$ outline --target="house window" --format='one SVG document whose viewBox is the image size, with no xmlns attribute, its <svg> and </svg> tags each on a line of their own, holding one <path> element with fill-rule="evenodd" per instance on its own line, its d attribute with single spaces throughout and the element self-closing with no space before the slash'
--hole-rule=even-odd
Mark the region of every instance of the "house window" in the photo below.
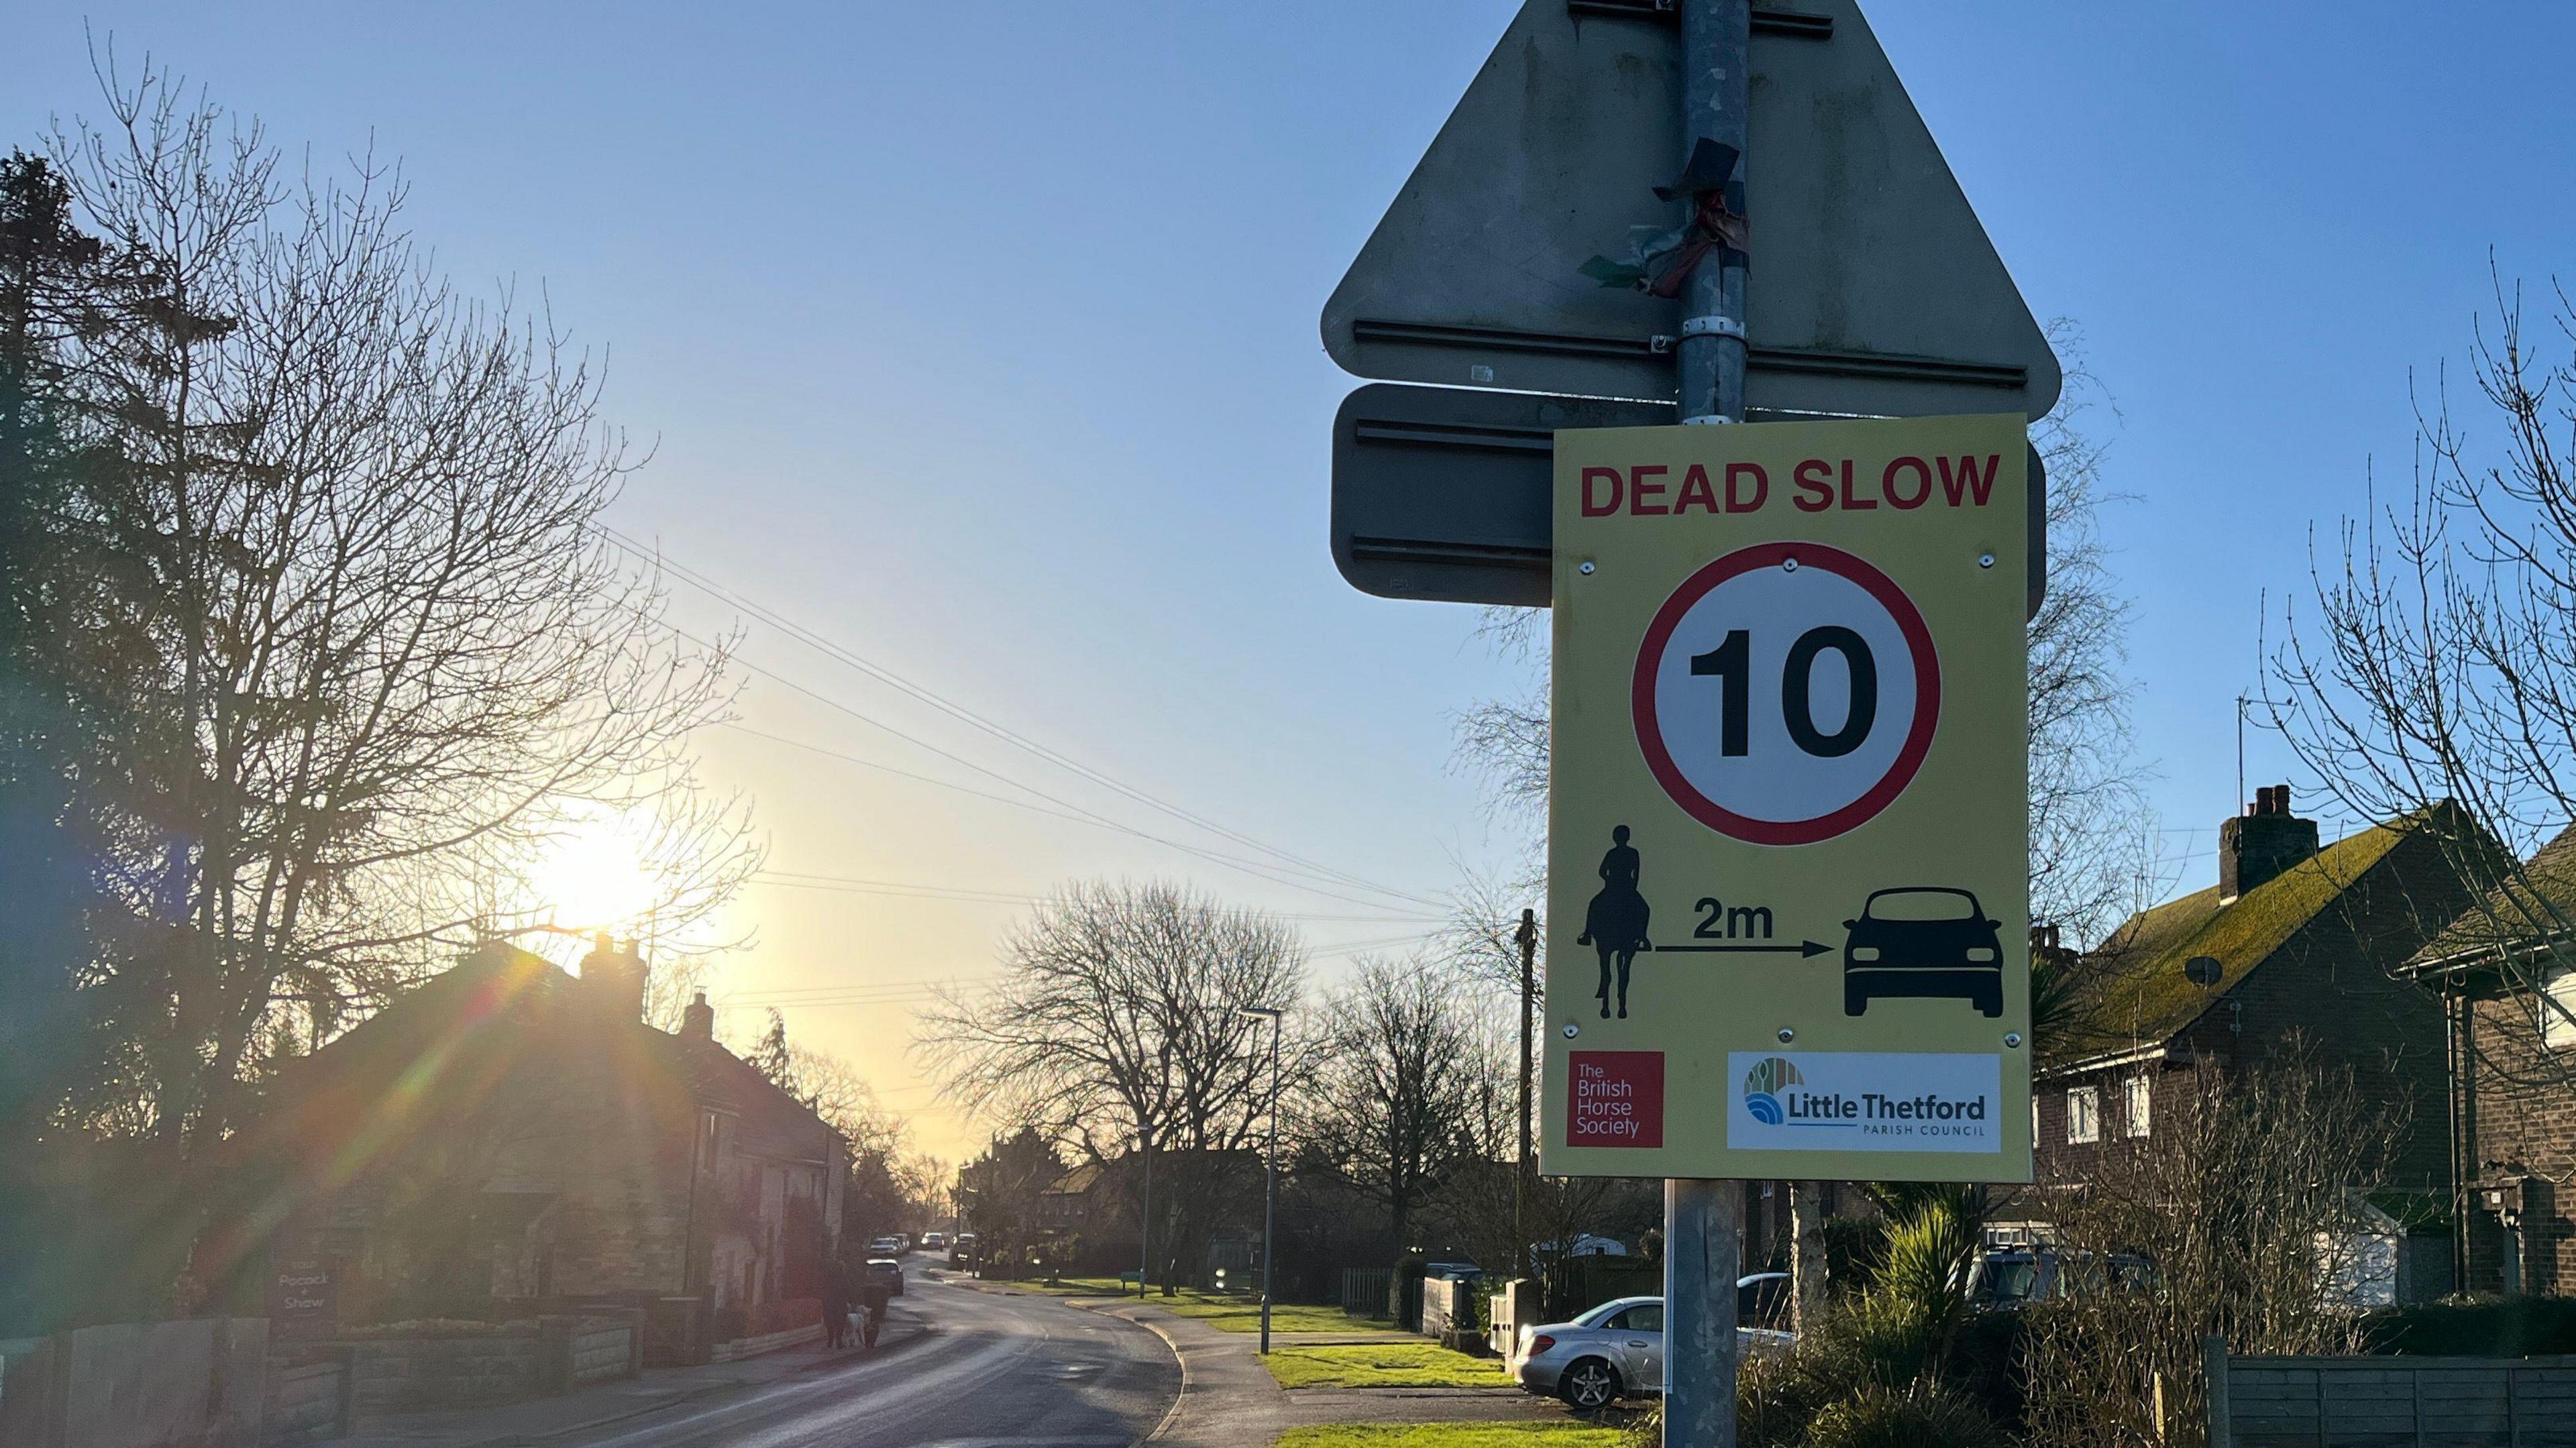
<svg viewBox="0 0 2576 1448">
<path fill-rule="evenodd" d="M 2576 1010 L 2576 968 L 2562 967 L 2548 973 L 2544 990 L 2548 998 L 2541 1006 L 2541 1033 L 2544 1046 L 2551 1049 L 2576 1048 Z"/>
<path fill-rule="evenodd" d="M 2100 1136 L 2099 1089 L 2090 1086 L 2070 1088 L 2067 1093 L 2067 1138 L 2070 1143 L 2089 1143 L 2098 1141 Z"/>
<path fill-rule="evenodd" d="M 2124 1133 L 2131 1138 L 2142 1138 L 2150 1135 L 2152 1106 L 2150 1077 L 2143 1072 L 2129 1076 L 2124 1083 Z"/>
</svg>

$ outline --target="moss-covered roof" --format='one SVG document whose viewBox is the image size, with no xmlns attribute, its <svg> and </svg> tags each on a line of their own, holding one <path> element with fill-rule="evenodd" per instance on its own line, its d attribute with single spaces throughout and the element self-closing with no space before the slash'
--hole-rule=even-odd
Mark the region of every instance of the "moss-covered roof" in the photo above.
<svg viewBox="0 0 2576 1448">
<path fill-rule="evenodd" d="M 2122 924 L 2086 961 L 2087 973 L 2067 1027 L 2041 1046 L 2048 1064 L 2063 1064 L 2113 1051 L 2162 1042 L 2191 1024 L 2223 993 L 2239 984 L 2387 856 L 2410 827 L 2403 822 L 2361 830 L 2233 901 L 2222 904 L 2217 885 L 2155 907 Z M 2192 983 L 2184 973 L 2184 962 L 2198 955 L 2217 959 L 2222 974 L 2213 988 Z"/>
<path fill-rule="evenodd" d="M 2447 927 L 2414 956 L 2408 965 L 2420 969 L 2567 936 L 2576 924 L 2576 826 L 2571 826 L 2544 845 L 2528 862 Z"/>
</svg>

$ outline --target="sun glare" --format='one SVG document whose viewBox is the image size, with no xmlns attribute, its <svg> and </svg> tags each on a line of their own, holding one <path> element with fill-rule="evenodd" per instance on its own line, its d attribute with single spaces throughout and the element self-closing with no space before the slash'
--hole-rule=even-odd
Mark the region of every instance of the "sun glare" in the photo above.
<svg viewBox="0 0 2576 1448">
<path fill-rule="evenodd" d="M 655 905 L 659 886 L 640 831 L 623 818 L 605 817 L 581 823 L 555 840 L 532 874 L 531 886 L 538 910 L 550 915 L 554 923 L 579 930 L 630 929 Z"/>
</svg>

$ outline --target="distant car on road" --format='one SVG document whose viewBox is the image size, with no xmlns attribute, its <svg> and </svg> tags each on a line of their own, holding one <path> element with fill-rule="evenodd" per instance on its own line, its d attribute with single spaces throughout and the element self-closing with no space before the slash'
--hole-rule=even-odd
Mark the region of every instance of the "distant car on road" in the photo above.
<svg viewBox="0 0 2576 1448">
<path fill-rule="evenodd" d="M 920 1244 L 922 1250 L 929 1252 L 938 1252 L 945 1249 L 947 1239 L 944 1233 L 934 1231 L 923 1233 Z"/>
<path fill-rule="evenodd" d="M 873 1258 L 895 1258 L 900 1256 L 904 1250 L 903 1240 L 899 1236 L 891 1235 L 881 1235 L 870 1240 L 868 1250 Z"/>
<path fill-rule="evenodd" d="M 904 1276 L 900 1263 L 890 1258 L 879 1257 L 870 1259 L 864 1264 L 871 1284 L 882 1285 L 890 1296 L 904 1296 Z"/>
<path fill-rule="evenodd" d="M 1858 917 L 1847 921 L 1844 970 L 1845 1011 L 1848 1016 L 1864 1015 L 1872 999 L 1914 997 L 1965 999 L 1989 1019 L 2003 1012 L 2003 979 L 2000 922 L 1987 917 L 1976 897 L 1967 890 L 1943 887 L 1898 887 L 1872 892 Z"/>
<path fill-rule="evenodd" d="M 976 1256 L 976 1234 L 969 1232 L 961 1232 L 952 1239 L 949 1248 L 949 1264 L 953 1267 L 967 1267 L 974 1263 Z"/>
<path fill-rule="evenodd" d="M 1664 1386 L 1664 1300 L 1659 1296 L 1621 1298 L 1596 1306 L 1566 1323 L 1524 1328 L 1507 1366 L 1525 1392 L 1557 1396 L 1581 1411 L 1606 1407 L 1623 1396 L 1661 1394 Z M 1748 1356 L 1785 1353 L 1795 1340 L 1791 1333 L 1767 1327 L 1740 1326 L 1738 1347 Z M 1748 1298 L 1757 1303 L 1784 1274 L 1752 1274 L 1738 1280 L 1739 1321 L 1749 1321 Z"/>
</svg>

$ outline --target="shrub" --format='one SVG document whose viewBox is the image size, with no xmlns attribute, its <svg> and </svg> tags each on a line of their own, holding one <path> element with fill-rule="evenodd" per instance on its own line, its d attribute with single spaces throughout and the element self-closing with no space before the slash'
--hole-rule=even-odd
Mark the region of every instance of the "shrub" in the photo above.
<svg viewBox="0 0 2576 1448">
<path fill-rule="evenodd" d="M 1838 1395 L 1868 1385 L 1901 1388 L 1938 1369 L 1952 1317 L 1943 1307 L 1893 1292 L 1875 1289 L 1838 1301 L 1809 1325 L 1788 1362 L 1792 1369 L 1829 1395 Z"/>
<path fill-rule="evenodd" d="M 1799 1370 L 1792 1360 L 1785 1358 L 1755 1358 L 1740 1363 L 1737 1387 L 1739 1448 L 1795 1448 L 1826 1396 L 1815 1380 Z"/>
<path fill-rule="evenodd" d="M 1799 1448 L 1808 1425 L 1828 1396 L 1812 1379 L 1796 1371 L 1788 1359 L 1776 1357 L 1745 1358 L 1739 1365 L 1737 1383 L 1737 1448 Z M 1664 1415 L 1660 1403 L 1630 1419 L 1627 1425 L 1627 1448 L 1661 1448 Z"/>
<path fill-rule="evenodd" d="M 1927 1382 L 1900 1389 L 1872 1384 L 1822 1407 L 1803 1439 L 1804 1448 L 1999 1448 L 2004 1439 L 1986 1414 L 1951 1391 Z"/>
<path fill-rule="evenodd" d="M 1825 1222 L 1827 1281 L 1837 1291 L 1853 1290 L 1874 1279 L 1884 1265 L 1887 1252 L 1885 1221 L 1875 1217 L 1832 1217 Z"/>
</svg>

